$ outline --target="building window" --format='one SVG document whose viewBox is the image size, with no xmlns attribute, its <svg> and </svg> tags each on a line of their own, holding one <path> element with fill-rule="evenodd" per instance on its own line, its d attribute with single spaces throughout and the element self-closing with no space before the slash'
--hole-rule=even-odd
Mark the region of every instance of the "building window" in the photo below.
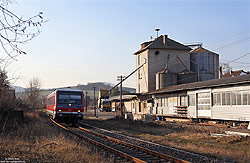
<svg viewBox="0 0 250 163">
<path fill-rule="evenodd" d="M 195 106 L 195 95 L 193 94 L 191 95 L 189 95 L 189 106 Z"/>
<path fill-rule="evenodd" d="M 142 69 L 138 70 L 138 75 L 139 79 L 142 79 L 142 70 L 140 70 Z"/>
<path fill-rule="evenodd" d="M 139 112 L 141 112 L 141 102 L 139 102 Z"/>
<path fill-rule="evenodd" d="M 138 67 L 141 63 L 141 55 L 138 55 Z"/>
</svg>

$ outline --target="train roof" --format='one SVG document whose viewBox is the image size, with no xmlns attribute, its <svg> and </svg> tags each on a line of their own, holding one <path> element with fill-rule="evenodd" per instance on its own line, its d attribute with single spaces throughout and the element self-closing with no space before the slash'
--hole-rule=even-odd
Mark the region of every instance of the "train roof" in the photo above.
<svg viewBox="0 0 250 163">
<path fill-rule="evenodd" d="M 56 90 L 56 91 L 60 91 L 71 92 L 84 92 L 81 90 L 69 88 L 59 88 L 57 89 Z"/>
<path fill-rule="evenodd" d="M 56 91 L 60 91 L 61 93 L 61 91 L 66 92 L 77 92 L 81 93 L 84 91 L 75 89 L 69 88 L 60 88 L 56 89 L 47 96 L 49 97 L 54 94 L 55 94 Z"/>
</svg>

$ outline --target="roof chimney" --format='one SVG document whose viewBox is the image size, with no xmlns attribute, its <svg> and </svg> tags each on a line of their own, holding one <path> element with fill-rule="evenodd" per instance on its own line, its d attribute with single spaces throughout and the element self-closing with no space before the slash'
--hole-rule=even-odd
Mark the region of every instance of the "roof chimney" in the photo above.
<svg viewBox="0 0 250 163">
<path fill-rule="evenodd" d="M 163 44 L 166 45 L 167 43 L 167 41 L 168 35 L 163 35 Z"/>
</svg>

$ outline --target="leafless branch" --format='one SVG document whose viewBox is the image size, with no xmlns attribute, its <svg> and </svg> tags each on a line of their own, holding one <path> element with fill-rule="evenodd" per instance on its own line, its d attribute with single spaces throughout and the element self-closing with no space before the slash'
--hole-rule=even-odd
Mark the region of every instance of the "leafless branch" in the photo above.
<svg viewBox="0 0 250 163">
<path fill-rule="evenodd" d="M 25 19 L 22 17 L 17 15 L 8 9 L 8 4 L 13 1 L 9 0 L 1 0 L 0 3 L 0 46 L 1 46 L 3 50 L 11 60 L 16 60 L 17 55 L 26 54 L 26 52 L 25 51 L 21 49 L 20 45 L 26 43 L 31 40 L 37 36 L 41 33 L 39 28 L 45 21 L 44 21 L 42 16 L 43 12 L 40 12 L 36 15 L 29 18 Z M 0 59 L 0 63 L 2 63 L 6 61 L 6 57 L 1 56 Z"/>
</svg>

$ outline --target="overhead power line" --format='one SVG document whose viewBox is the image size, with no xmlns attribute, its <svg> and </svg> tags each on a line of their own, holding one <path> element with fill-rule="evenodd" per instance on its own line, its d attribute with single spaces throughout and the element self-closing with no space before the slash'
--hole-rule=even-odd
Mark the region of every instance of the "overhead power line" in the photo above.
<svg viewBox="0 0 250 163">
<path fill-rule="evenodd" d="M 224 46 L 214 49 L 212 50 L 217 50 L 222 49 L 229 46 L 236 44 L 241 42 L 250 40 L 250 37 L 247 37 L 247 38 L 234 42 Z"/>
<path fill-rule="evenodd" d="M 248 55 L 250 55 L 250 53 L 246 53 L 248 54 L 245 54 L 233 60 L 228 62 L 229 63 L 233 62 L 244 57 Z"/>
</svg>

